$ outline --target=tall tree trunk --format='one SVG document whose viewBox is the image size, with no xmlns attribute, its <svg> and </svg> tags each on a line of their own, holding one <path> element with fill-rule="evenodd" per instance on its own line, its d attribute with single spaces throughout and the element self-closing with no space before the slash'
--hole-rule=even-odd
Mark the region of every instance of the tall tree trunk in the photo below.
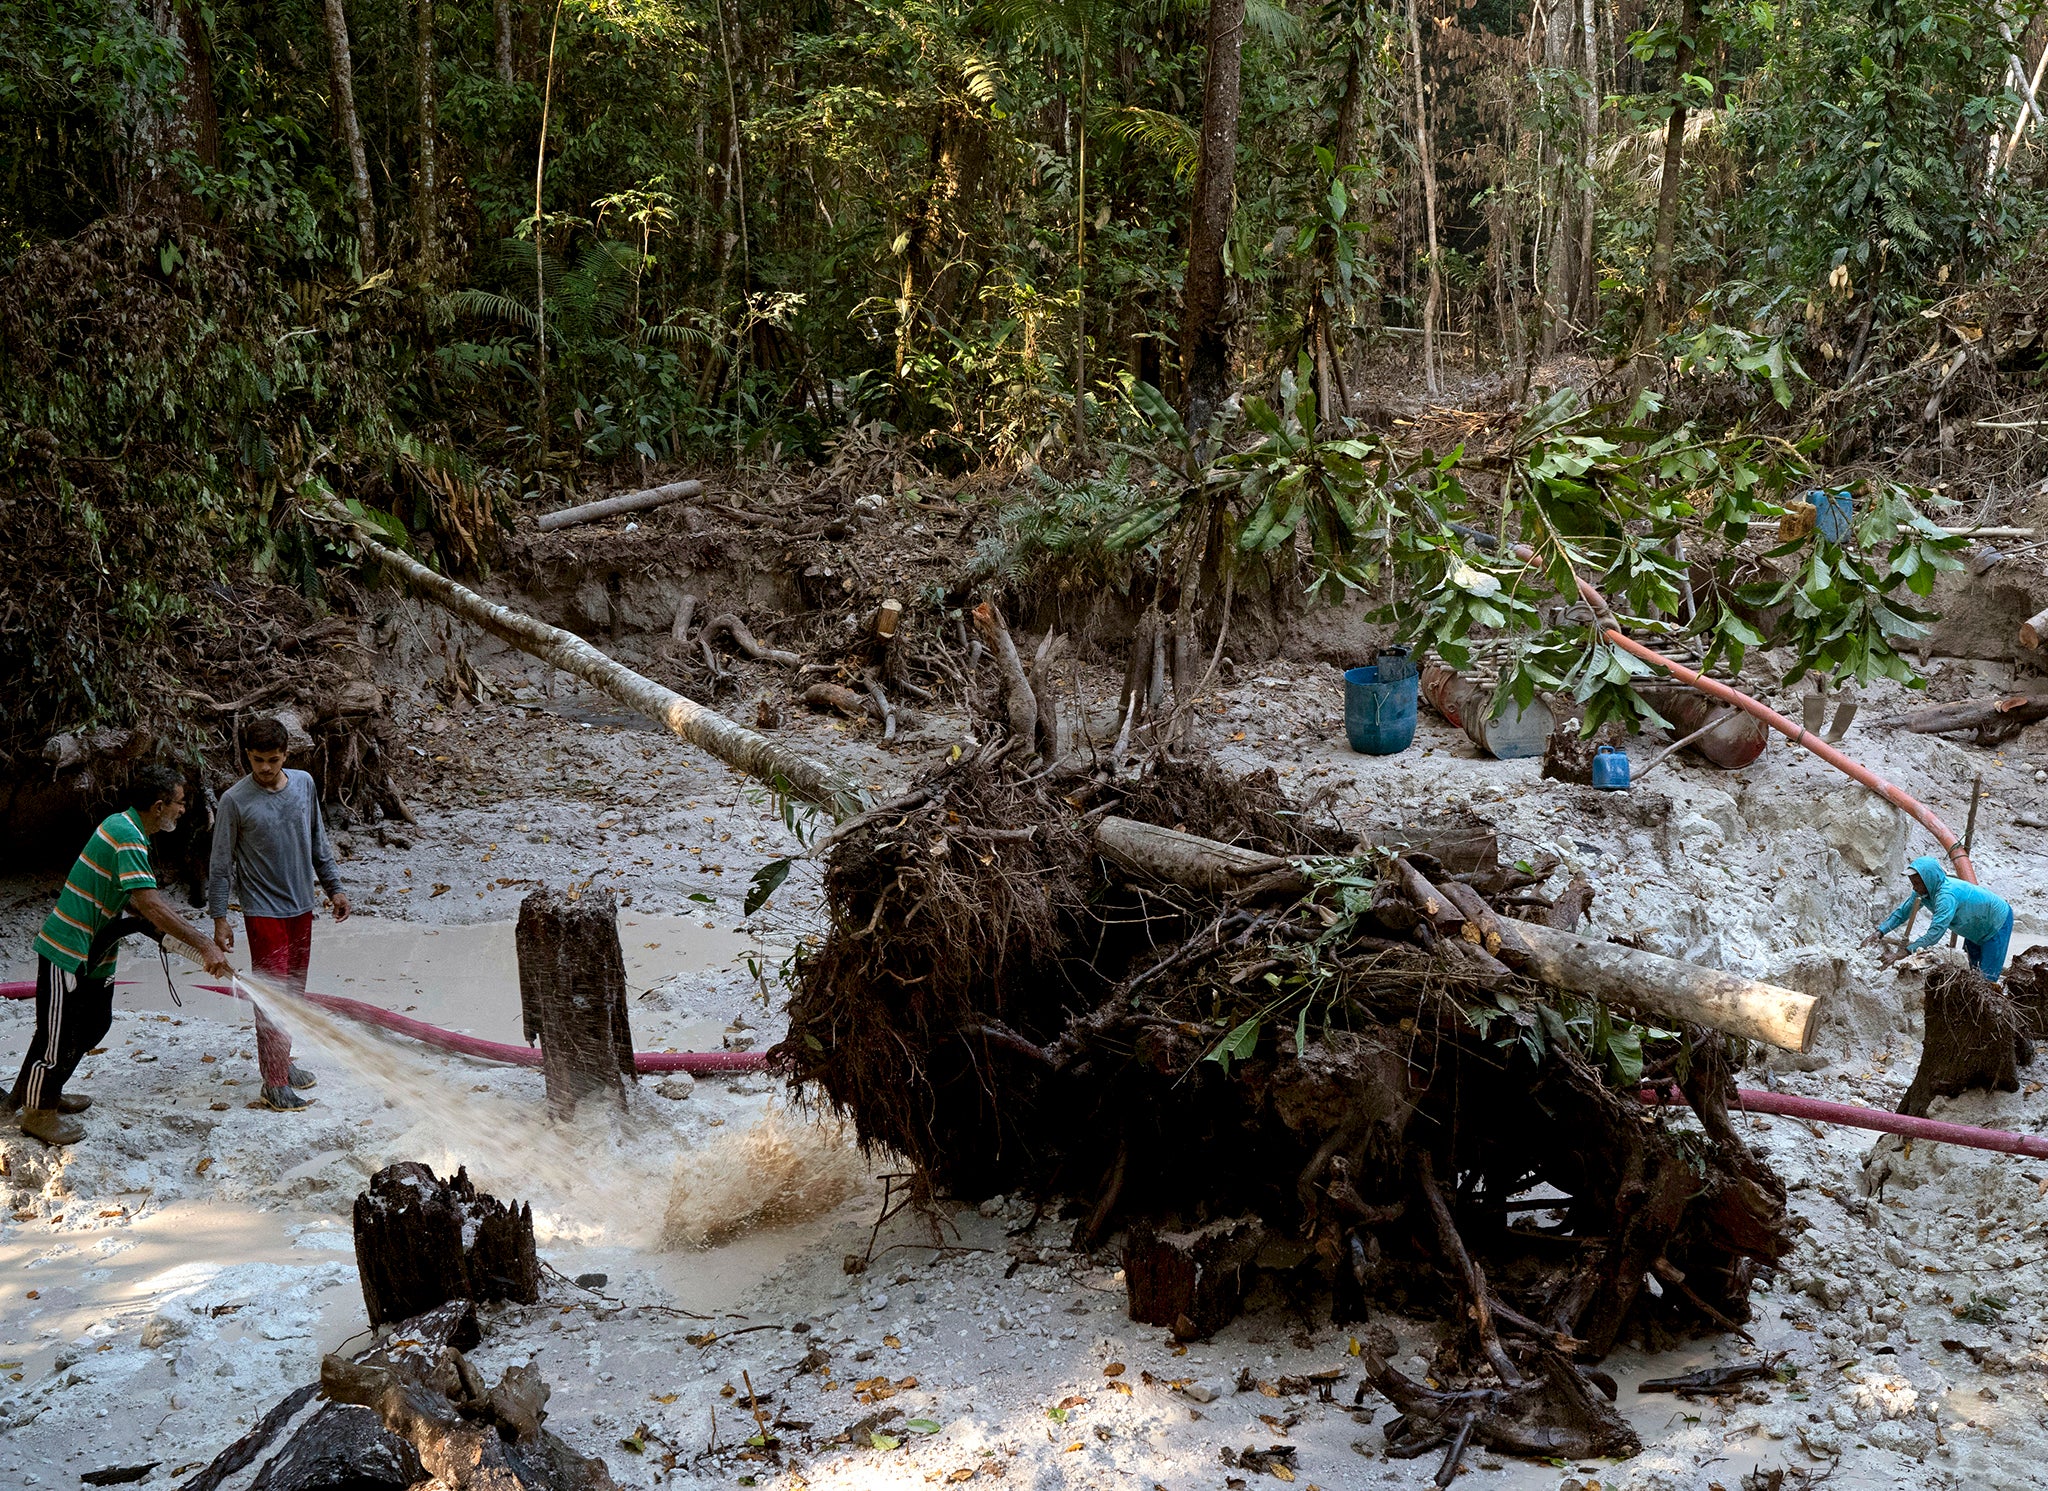
<svg viewBox="0 0 2048 1491">
<path fill-rule="evenodd" d="M 1086 401 L 1086 294 L 1087 282 L 1085 262 L 1086 200 L 1086 112 L 1088 97 L 1088 34 L 1084 23 L 1081 34 L 1080 89 L 1075 116 L 1077 149 L 1076 204 L 1076 239 L 1077 299 L 1075 323 L 1074 376 L 1074 411 L 1077 448 L 1085 453 L 1087 442 Z"/>
<path fill-rule="evenodd" d="M 1210 0 L 1201 141 L 1195 184 L 1188 260 L 1184 277 L 1182 349 L 1187 423 L 1199 438 L 1224 399 L 1229 371 L 1229 348 L 1222 320 L 1225 290 L 1223 254 L 1232 219 L 1240 105 L 1240 76 L 1245 0 Z"/>
<path fill-rule="evenodd" d="M 1601 114 L 1601 96 L 1596 4 L 1594 0 L 1581 0 L 1581 20 L 1587 94 L 1584 107 L 1583 181 L 1582 185 L 1579 257 L 1579 278 L 1572 306 L 1573 318 L 1581 327 L 1590 327 L 1597 317 L 1598 278 L 1595 265 L 1596 191 L 1594 178 Z"/>
<path fill-rule="evenodd" d="M 436 145 L 435 44 L 435 0 L 416 0 L 419 125 L 418 180 L 416 186 L 416 212 L 421 276 L 424 281 L 434 279 L 438 210 Z"/>
<path fill-rule="evenodd" d="M 545 218 L 543 208 L 545 154 L 551 107 L 552 82 L 562 0 L 556 0 L 550 32 L 544 79 L 543 110 L 540 122 L 536 164 L 533 225 L 536 309 L 537 421 L 541 464 L 545 465 L 549 440 L 547 381 L 546 305 L 544 263 Z M 338 0 L 327 0 L 332 6 Z"/>
<path fill-rule="evenodd" d="M 730 162 L 733 178 L 729 197 L 736 209 L 738 243 L 742 266 L 742 296 L 751 290 L 751 268 L 743 158 L 741 143 L 741 118 L 737 101 L 731 32 L 738 29 L 737 13 L 728 21 L 726 10 L 728 0 L 714 0 L 719 30 L 721 54 L 730 114 Z"/>
<path fill-rule="evenodd" d="M 332 83 L 337 122 L 350 163 L 352 195 L 356 218 L 362 271 L 367 275 L 374 269 L 377 256 L 375 211 L 365 150 L 354 97 L 353 69 L 348 26 L 342 0 L 324 0 L 324 12 L 330 48 Z"/>
<path fill-rule="evenodd" d="M 1332 147 L 1334 165 L 1340 171 L 1356 162 L 1359 136 L 1362 126 L 1365 91 L 1363 74 L 1364 40 L 1354 35 L 1348 50 L 1344 85 Z"/>
<path fill-rule="evenodd" d="M 1433 166 L 1426 101 L 1421 38 L 1415 0 L 1407 0 L 1406 12 L 1414 77 L 1414 107 L 1420 169 L 1423 181 L 1428 255 L 1428 292 L 1422 328 L 1426 386 L 1431 394 L 1440 392 L 1435 341 L 1435 325 L 1442 298 L 1442 283 L 1439 263 L 1436 211 L 1436 180 Z"/>
<path fill-rule="evenodd" d="M 1699 23 L 1698 0 L 1683 0 L 1673 73 L 1674 100 L 1667 124 L 1658 202 L 1654 227 L 1651 266 L 1637 342 L 1638 352 L 1653 349 L 1669 322 L 1672 308 L 1671 263 L 1682 185 L 1684 140 L 1688 115 L 1683 82 L 1693 63 L 1693 37 Z"/>
<path fill-rule="evenodd" d="M 511 0 L 494 0 L 495 54 L 497 76 L 502 83 L 509 85 L 515 81 L 513 42 L 513 22 Z"/>
<path fill-rule="evenodd" d="M 192 147 L 201 163 L 211 168 L 219 166 L 219 126 L 212 71 L 212 47 L 203 19 L 190 0 L 179 0 L 176 9 L 177 30 L 185 61 L 184 96 L 186 121 Z"/>
</svg>

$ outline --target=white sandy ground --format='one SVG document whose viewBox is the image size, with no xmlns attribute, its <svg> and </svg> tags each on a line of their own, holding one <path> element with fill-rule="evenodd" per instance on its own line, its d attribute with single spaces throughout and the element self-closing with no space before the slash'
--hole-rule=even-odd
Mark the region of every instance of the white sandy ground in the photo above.
<svg viewBox="0 0 2048 1491">
<path fill-rule="evenodd" d="M 1294 1444 L 1299 1484 L 1426 1486 L 1436 1462 L 1383 1459 L 1384 1402 L 1355 1410 L 1350 1335 L 1264 1301 L 1213 1341 L 1182 1348 L 1125 1318 L 1112 1248 L 1090 1259 L 1063 1252 L 1066 1223 L 1011 1237 L 1030 1212 L 1014 1200 L 956 1212 L 941 1232 L 908 1215 L 881 1226 L 866 1273 L 843 1273 L 844 1256 L 867 1252 L 884 1170 L 749 1077 L 636 1088 L 625 1113 L 557 1134 L 541 1122 L 541 1077 L 301 1019 L 300 1055 L 324 1076 L 306 1114 L 249 1109 L 256 1082 L 245 1015 L 212 995 L 170 1009 L 154 960 L 130 959 L 115 1028 L 78 1083 L 97 1098 L 87 1142 L 58 1154 L 10 1134 L 0 1155 L 0 1485 L 72 1487 L 83 1470 L 159 1461 L 144 1486 L 168 1486 L 221 1449 L 365 1325 L 347 1217 L 366 1175 L 398 1158 L 467 1166 L 487 1190 L 534 1202 L 543 1256 L 562 1275 L 608 1273 L 602 1295 L 554 1278 L 540 1306 L 487 1310 L 486 1369 L 534 1358 L 553 1387 L 550 1424 L 630 1486 L 915 1487 L 973 1477 L 1029 1487 L 1225 1487 L 1224 1448 Z M 1625 1348 L 1609 1361 L 1646 1452 L 1626 1463 L 1549 1466 L 1471 1455 L 1467 1485 L 1739 1491 L 1755 1470 L 1804 1472 L 1839 1488 L 2048 1486 L 2048 1164 L 1779 1120 L 1737 1120 L 1787 1181 L 1810 1229 L 1757 1310 L 1753 1345 L 1724 1336 L 1651 1358 Z M 342 830 L 363 917 L 317 931 L 313 988 L 371 999 L 499 1039 L 518 1039 L 508 919 L 533 880 L 603 883 L 621 892 L 638 1046 L 768 1045 L 783 1023 L 753 970 L 819 929 L 815 870 L 801 869 L 753 925 L 739 926 L 747 875 L 794 841 L 760 794 L 702 756 L 565 689 L 556 710 L 408 714 L 408 738 L 450 759 L 404 849 L 366 829 Z M 1917 1061 L 1916 976 L 1886 974 L 1854 943 L 1900 892 L 1902 857 L 1930 847 L 1866 794 L 1779 742 L 1743 773 L 1669 764 L 1625 796 L 1538 782 L 1536 762 L 1489 762 L 1429 716 L 1411 753 L 1379 761 L 1344 748 L 1335 669 L 1275 661 L 1221 689 L 1201 728 L 1240 765 L 1278 764 L 1290 789 L 1338 788 L 1337 813 L 1360 824 L 1464 801 L 1496 823 L 1511 854 L 1549 847 L 1596 878 L 1598 925 L 1823 994 L 1831 1010 L 1817 1054 L 1769 1063 L 1784 1089 L 1891 1108 Z M 2048 932 L 2043 836 L 2012 821 L 2042 811 L 2044 747 L 2024 737 L 2001 753 L 1857 728 L 1849 748 L 1961 823 L 1974 773 L 1986 775 L 1977 863 L 2018 908 L 2023 941 Z M 1636 1393 L 1636 1382 L 1776 1351 L 1797 1376 L 1718 1403 Z M 885 756 L 870 734 L 792 725 L 885 788 L 936 757 L 954 736 L 937 724 Z M 54 878 L 0 881 L 0 973 L 20 977 Z M 2048 1090 L 1937 1103 L 1938 1117 L 2048 1133 Z M 784 1450 L 779 1466 L 749 1451 L 748 1379 Z M 1424 1370 L 1434 1326 L 1390 1317 L 1409 1370 Z M 0 1052 L 13 1061 L 32 1025 L 26 1004 L 0 1007 Z M 1347 1372 L 1328 1404 L 1279 1381 L 1330 1367 Z M 510 682 L 522 662 L 471 651 Z"/>
</svg>

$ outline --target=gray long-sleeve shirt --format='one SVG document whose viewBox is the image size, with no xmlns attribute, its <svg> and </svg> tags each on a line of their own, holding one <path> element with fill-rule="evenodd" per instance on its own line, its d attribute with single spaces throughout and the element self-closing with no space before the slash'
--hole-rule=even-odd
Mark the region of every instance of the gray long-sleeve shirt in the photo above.
<svg viewBox="0 0 2048 1491">
<path fill-rule="evenodd" d="M 221 796 L 210 858 L 209 911 L 216 920 L 227 916 L 232 889 L 245 915 L 291 918 L 316 909 L 315 879 L 331 895 L 342 890 L 311 777 L 302 771 L 286 770 L 283 786 L 271 792 L 247 775 Z"/>
</svg>

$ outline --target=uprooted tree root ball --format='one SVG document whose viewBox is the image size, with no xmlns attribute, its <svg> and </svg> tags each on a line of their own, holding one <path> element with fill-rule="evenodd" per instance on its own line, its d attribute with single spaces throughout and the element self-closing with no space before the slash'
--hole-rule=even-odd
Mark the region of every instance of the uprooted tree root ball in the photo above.
<svg viewBox="0 0 2048 1491">
<path fill-rule="evenodd" d="M 1561 1456 L 1624 1453 L 1636 1445 L 1596 1364 L 1618 1341 L 1741 1327 L 1753 1279 L 1791 1246 L 1783 1186 L 1735 1135 L 1724 1106 L 1733 1082 L 1729 1042 L 1715 1032 L 1645 1028 L 1509 968 L 1517 920 L 1574 925 L 1585 909 L 1582 883 L 1552 901 L 1532 890 L 1556 865 L 1444 864 L 1419 842 L 1373 852 L 1289 802 L 1270 776 L 1237 782 L 1208 767 L 1157 765 L 1135 783 L 1036 781 L 990 752 L 941 771 L 915 792 L 847 827 L 828 848 L 829 937 L 799 963 L 780 1069 L 851 1117 L 863 1142 L 908 1159 L 916 1198 L 1012 1190 L 1074 1202 L 1076 1247 L 1095 1248 L 1121 1227 L 1133 1318 L 1207 1335 L 1235 1313 L 1255 1257 L 1299 1259 L 1276 1280 L 1302 1307 L 1367 1322 L 1376 1308 L 1441 1309 L 1462 1323 L 1424 1386 L 1389 1367 L 1368 1329 L 1361 1353 L 1374 1385 L 1401 1408 L 1389 1449 L 1416 1455 L 1461 1437 L 1508 1452 Z M 1235 844 L 1243 853 L 1237 887 L 1195 891 L 1102 854 L 1104 823 L 1133 822 Z M 1682 1087 L 1694 1121 L 1640 1101 L 1644 1081 Z"/>
</svg>

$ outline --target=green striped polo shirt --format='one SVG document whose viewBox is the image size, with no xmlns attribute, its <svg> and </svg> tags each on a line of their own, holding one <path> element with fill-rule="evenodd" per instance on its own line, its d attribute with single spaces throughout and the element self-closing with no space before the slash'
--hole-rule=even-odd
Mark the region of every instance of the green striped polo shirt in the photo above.
<svg viewBox="0 0 2048 1491">
<path fill-rule="evenodd" d="M 82 969 L 95 934 L 125 910 L 131 893 L 158 886 L 151 864 L 148 837 L 131 810 L 110 816 L 100 824 L 74 864 L 56 906 L 43 925 L 35 944 L 37 953 L 58 968 L 76 974 Z M 118 960 L 118 945 L 86 976 L 96 978 L 112 976 Z"/>
</svg>

